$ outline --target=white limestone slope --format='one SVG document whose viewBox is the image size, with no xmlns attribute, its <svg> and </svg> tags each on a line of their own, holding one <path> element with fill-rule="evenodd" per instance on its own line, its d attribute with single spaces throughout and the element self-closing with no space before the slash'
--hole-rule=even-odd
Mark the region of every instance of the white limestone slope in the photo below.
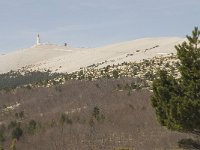
<svg viewBox="0 0 200 150">
<path fill-rule="evenodd" d="M 162 37 L 158 38 L 145 38 L 111 45 L 95 48 L 74 48 L 55 45 L 47 44 L 42 44 L 34 46 L 30 48 L 21 50 L 4 55 L 0 55 L 0 73 L 4 73 L 12 70 L 16 70 L 25 67 L 36 70 L 39 69 L 49 69 L 53 71 L 62 72 L 72 72 L 80 69 L 80 67 L 86 67 L 95 64 L 99 63 L 104 62 L 104 63 L 98 67 L 120 63 L 126 61 L 139 61 L 145 59 L 151 58 L 157 56 L 167 55 L 172 53 L 176 53 L 174 46 L 181 43 L 185 40 L 184 38 L 174 37 Z"/>
</svg>

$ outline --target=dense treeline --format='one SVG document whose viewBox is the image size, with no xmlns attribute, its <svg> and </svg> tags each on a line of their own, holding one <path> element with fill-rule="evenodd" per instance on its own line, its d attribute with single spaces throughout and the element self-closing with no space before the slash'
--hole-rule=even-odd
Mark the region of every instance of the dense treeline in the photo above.
<svg viewBox="0 0 200 150">
<path fill-rule="evenodd" d="M 20 71 L 14 72 L 16 71 L 10 71 L 10 72 L 2 74 L 0 74 L 0 90 L 5 90 L 14 89 L 14 88 L 26 85 L 38 83 L 46 81 L 53 79 L 57 77 L 62 74 L 56 73 L 52 73 L 49 71 L 42 72 L 40 71 L 29 71 L 23 72 L 21 73 Z"/>
</svg>

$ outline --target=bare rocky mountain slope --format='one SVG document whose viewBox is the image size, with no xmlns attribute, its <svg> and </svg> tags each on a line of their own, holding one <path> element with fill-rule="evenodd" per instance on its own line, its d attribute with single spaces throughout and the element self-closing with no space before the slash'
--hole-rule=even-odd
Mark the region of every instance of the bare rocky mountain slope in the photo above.
<svg viewBox="0 0 200 150">
<path fill-rule="evenodd" d="M 174 46 L 184 41 L 184 38 L 172 37 L 159 37 L 157 38 L 146 38 L 125 42 L 110 45 L 96 48 L 73 48 L 64 46 L 60 46 L 51 44 L 44 44 L 34 45 L 33 47 L 17 51 L 3 55 L 0 55 L 0 73 L 8 72 L 11 70 L 17 70 L 23 67 L 27 69 L 40 70 L 49 69 L 53 71 L 60 72 L 66 72 L 70 73 L 76 71 L 77 71 L 81 68 L 104 62 L 103 64 L 98 67 L 104 67 L 108 65 L 116 64 L 124 62 L 136 62 L 140 61 L 144 59 L 152 58 L 156 56 L 164 56 L 168 55 L 172 53 L 176 53 Z"/>
</svg>

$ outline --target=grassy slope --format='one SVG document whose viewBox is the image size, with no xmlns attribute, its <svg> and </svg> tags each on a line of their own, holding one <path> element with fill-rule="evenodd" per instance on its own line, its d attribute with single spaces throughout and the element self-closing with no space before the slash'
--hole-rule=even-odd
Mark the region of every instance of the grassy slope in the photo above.
<svg viewBox="0 0 200 150">
<path fill-rule="evenodd" d="M 40 127 L 34 135 L 29 135 L 24 130 L 24 135 L 17 143 L 17 149 L 42 150 L 59 150 L 65 147 L 64 149 L 79 149 L 83 150 L 94 149 L 100 149 L 104 150 L 124 148 L 141 150 L 162 149 L 176 149 L 178 140 L 188 137 L 186 134 L 170 131 L 160 126 L 156 120 L 154 111 L 150 104 L 150 92 L 145 90 L 139 91 L 131 91 L 130 93 L 126 90 L 121 91 L 117 90 L 117 84 L 124 85 L 133 81 L 129 78 L 124 78 L 122 79 L 103 79 L 95 81 L 67 81 L 64 85 L 47 88 L 27 89 L 20 89 L 10 92 L 0 92 L 0 106 L 6 105 L 7 106 L 14 105 L 16 101 L 21 104 L 20 106 L 6 115 L 0 117 L 0 122 L 6 124 L 15 119 L 15 113 L 23 110 L 25 114 L 24 120 L 17 119 L 25 123 L 33 119 L 40 123 Z M 72 125 L 66 123 L 63 127 L 63 132 L 58 120 L 59 120 L 61 113 L 67 114 L 70 119 L 72 119 Z M 99 121 L 92 117 L 92 112 L 95 105 L 100 109 L 100 114 L 104 114 L 105 118 Z M 10 144 L 10 138 L 3 145 L 8 148 L 8 144 Z M 93 119 L 93 124 L 91 124 L 91 119 Z"/>
</svg>

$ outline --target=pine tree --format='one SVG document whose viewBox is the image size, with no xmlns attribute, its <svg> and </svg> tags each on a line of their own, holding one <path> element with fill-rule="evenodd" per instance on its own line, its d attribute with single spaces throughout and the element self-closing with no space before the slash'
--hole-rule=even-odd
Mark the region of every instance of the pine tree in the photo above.
<svg viewBox="0 0 200 150">
<path fill-rule="evenodd" d="M 178 79 L 168 75 L 167 71 L 161 70 L 157 73 L 157 77 L 153 82 L 153 95 L 151 99 L 153 107 L 155 108 L 157 117 L 159 122 L 164 126 L 168 127 L 170 129 L 190 131 L 200 131 L 200 49 L 199 44 L 200 46 L 200 42 L 199 35 L 200 37 L 200 32 L 196 26 L 192 33 L 192 36 L 187 36 L 187 42 L 184 42 L 180 45 L 175 46 L 180 65 L 178 69 L 181 75 Z"/>
</svg>

